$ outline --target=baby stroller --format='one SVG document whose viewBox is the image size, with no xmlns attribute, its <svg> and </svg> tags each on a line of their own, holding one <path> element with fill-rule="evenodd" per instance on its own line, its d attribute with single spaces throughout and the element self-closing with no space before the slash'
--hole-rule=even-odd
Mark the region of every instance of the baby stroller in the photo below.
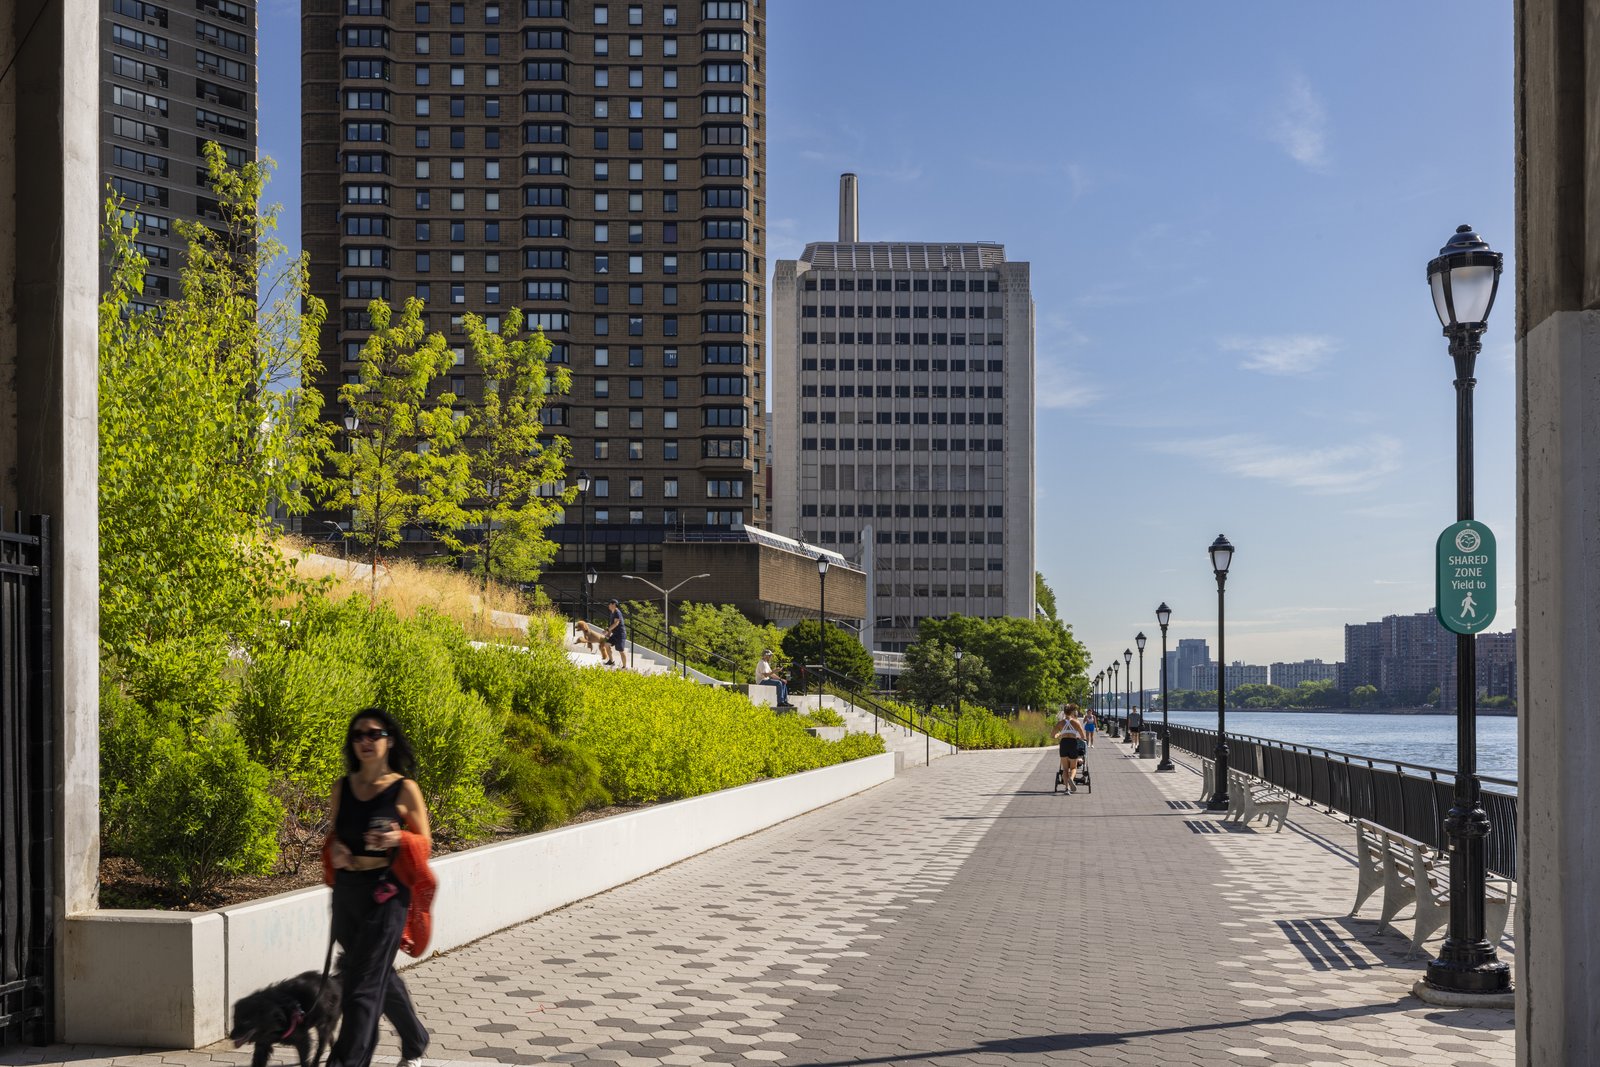
<svg viewBox="0 0 1600 1067">
<path fill-rule="evenodd" d="M 1086 754 L 1080 757 L 1074 784 L 1083 787 L 1087 792 L 1092 793 L 1092 782 L 1090 772 L 1087 766 L 1087 759 Z M 1058 766 L 1055 775 L 1053 793 L 1064 791 L 1063 774 Z"/>
</svg>

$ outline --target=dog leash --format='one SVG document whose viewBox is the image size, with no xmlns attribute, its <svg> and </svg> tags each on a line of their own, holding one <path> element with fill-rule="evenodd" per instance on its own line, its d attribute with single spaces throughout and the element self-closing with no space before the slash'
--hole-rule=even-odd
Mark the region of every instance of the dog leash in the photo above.
<svg viewBox="0 0 1600 1067">
<path fill-rule="evenodd" d="M 313 1006 L 321 1002 L 322 998 L 330 972 L 335 938 L 331 913 L 329 935 L 324 964 L 316 993 L 313 1002 Z M 291 1016 L 288 1027 L 280 1038 L 280 1041 L 289 1039 L 305 1018 L 305 1011 L 297 1005 L 295 1012 Z"/>
</svg>

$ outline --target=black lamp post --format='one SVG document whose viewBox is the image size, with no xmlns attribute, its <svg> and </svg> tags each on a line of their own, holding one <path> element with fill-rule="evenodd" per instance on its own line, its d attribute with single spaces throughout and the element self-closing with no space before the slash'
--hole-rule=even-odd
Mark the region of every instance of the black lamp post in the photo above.
<svg viewBox="0 0 1600 1067">
<path fill-rule="evenodd" d="M 1125 649 L 1123 660 L 1126 669 L 1123 675 L 1124 687 L 1124 714 L 1130 727 L 1125 730 L 1125 737 L 1128 743 L 1132 744 L 1134 732 L 1131 728 L 1131 721 L 1133 710 L 1131 695 L 1132 668 L 1131 664 L 1133 656 L 1131 649 Z"/>
<path fill-rule="evenodd" d="M 1228 766 L 1229 752 L 1226 739 L 1225 722 L 1225 695 L 1224 596 L 1225 582 L 1235 547 L 1220 533 L 1208 550 L 1218 587 L 1218 648 L 1217 671 L 1218 715 L 1217 740 L 1214 755 L 1215 791 L 1207 806 L 1211 811 L 1225 811 L 1229 807 L 1228 784 Z"/>
<path fill-rule="evenodd" d="M 830 565 L 829 559 L 824 555 L 819 554 L 816 559 L 819 581 L 819 663 L 821 670 L 818 681 L 818 695 L 822 693 L 825 679 L 826 667 L 826 630 L 825 589 L 826 575 Z"/>
<path fill-rule="evenodd" d="M 1135 644 L 1138 651 L 1139 665 L 1140 695 L 1141 739 L 1143 729 L 1149 728 L 1144 713 L 1146 695 L 1144 686 L 1143 663 L 1143 658 L 1147 640 L 1142 631 L 1136 635 Z"/>
<path fill-rule="evenodd" d="M 1104 707 L 1100 699 L 1100 693 L 1105 673 L 1101 671 L 1095 676 L 1092 692 L 1092 706 L 1098 722 L 1104 718 Z M 1104 722 L 1099 723 L 1103 728 Z"/>
<path fill-rule="evenodd" d="M 962 694 L 961 687 L 961 665 L 964 654 L 964 648 L 957 646 L 954 651 L 956 683 L 955 724 L 956 747 L 959 751 Z"/>
<path fill-rule="evenodd" d="M 579 563 L 584 576 L 584 581 L 581 593 L 581 617 L 586 623 L 589 617 L 591 590 L 597 576 L 588 563 L 587 494 L 591 485 L 591 479 L 587 471 L 582 471 L 577 478 L 577 485 L 580 501 L 581 527 L 579 553 Z"/>
<path fill-rule="evenodd" d="M 1120 664 L 1114 659 L 1109 669 L 1111 673 L 1110 686 L 1110 695 L 1113 708 L 1115 708 L 1119 691 L 1118 678 L 1120 671 Z M 1118 717 L 1114 710 L 1113 715 L 1113 737 L 1121 736 L 1117 733 L 1117 721 Z"/>
<path fill-rule="evenodd" d="M 353 407 L 346 406 L 342 421 L 347 435 L 347 451 L 354 453 L 355 435 L 360 425 L 359 419 Z M 348 562 L 348 538 L 355 528 L 355 522 L 354 499 L 357 494 L 355 484 L 352 485 L 352 497 L 350 519 L 350 533 L 344 533 L 342 556 Z M 352 482 L 354 482 L 354 463 L 352 459 Z"/>
<path fill-rule="evenodd" d="M 1168 714 L 1168 685 L 1167 634 L 1172 610 L 1163 601 L 1155 612 L 1162 638 L 1162 665 L 1161 669 L 1163 716 L 1162 743 L 1162 757 L 1155 770 L 1159 772 L 1170 772 L 1176 770 L 1170 758 L 1170 744 Z"/>
<path fill-rule="evenodd" d="M 1511 986 L 1509 966 L 1498 958 L 1494 943 L 1485 937 L 1486 838 L 1492 828 L 1481 801 L 1481 787 L 1476 768 L 1476 673 L 1474 635 L 1457 634 L 1457 765 L 1454 800 L 1443 826 L 1450 838 L 1450 920 L 1439 957 L 1428 965 L 1425 981 L 1437 989 L 1461 993 L 1505 993 Z M 1427 267 L 1434 303 L 1455 368 L 1457 500 L 1458 521 L 1474 518 L 1473 421 L 1474 367 L 1502 271 L 1502 257 L 1466 225 L 1462 225 Z"/>
</svg>

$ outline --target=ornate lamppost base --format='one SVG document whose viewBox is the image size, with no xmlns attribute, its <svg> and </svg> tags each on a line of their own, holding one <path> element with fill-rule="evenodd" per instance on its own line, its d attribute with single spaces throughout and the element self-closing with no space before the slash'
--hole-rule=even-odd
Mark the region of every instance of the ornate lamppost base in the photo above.
<svg viewBox="0 0 1600 1067">
<path fill-rule="evenodd" d="M 1500 989 L 1475 992 L 1465 992 L 1452 989 L 1443 989 L 1430 984 L 1426 979 L 1417 979 L 1412 988 L 1412 994 L 1426 1003 L 1441 1007 L 1458 1008 L 1484 1008 L 1513 1009 L 1515 996 L 1507 975 L 1507 985 Z"/>
</svg>

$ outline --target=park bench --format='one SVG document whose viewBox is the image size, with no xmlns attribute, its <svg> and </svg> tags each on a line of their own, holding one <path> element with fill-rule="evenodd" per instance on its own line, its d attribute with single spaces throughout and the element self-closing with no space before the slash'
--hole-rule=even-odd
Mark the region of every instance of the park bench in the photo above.
<svg viewBox="0 0 1600 1067">
<path fill-rule="evenodd" d="M 1277 822 L 1277 832 L 1281 832 L 1286 820 L 1290 801 L 1289 794 L 1243 772 L 1229 771 L 1229 810 L 1225 819 L 1247 824 L 1258 818 L 1265 818 L 1269 826 L 1275 818 Z"/>
<path fill-rule="evenodd" d="M 1366 820 L 1357 820 L 1358 885 L 1356 901 L 1349 915 L 1353 916 L 1380 885 L 1384 890 L 1379 925 L 1392 925 L 1403 907 L 1414 905 L 1410 954 L 1422 954 L 1425 942 L 1449 922 L 1449 855 L 1415 839 Z M 1493 943 L 1504 935 L 1512 896 L 1511 879 L 1489 876 L 1485 902 L 1485 936 Z"/>
<path fill-rule="evenodd" d="M 1203 781 L 1202 794 L 1198 802 L 1203 805 L 1207 803 L 1215 793 L 1215 765 L 1213 760 L 1202 757 L 1200 761 L 1202 768 Z"/>
</svg>

